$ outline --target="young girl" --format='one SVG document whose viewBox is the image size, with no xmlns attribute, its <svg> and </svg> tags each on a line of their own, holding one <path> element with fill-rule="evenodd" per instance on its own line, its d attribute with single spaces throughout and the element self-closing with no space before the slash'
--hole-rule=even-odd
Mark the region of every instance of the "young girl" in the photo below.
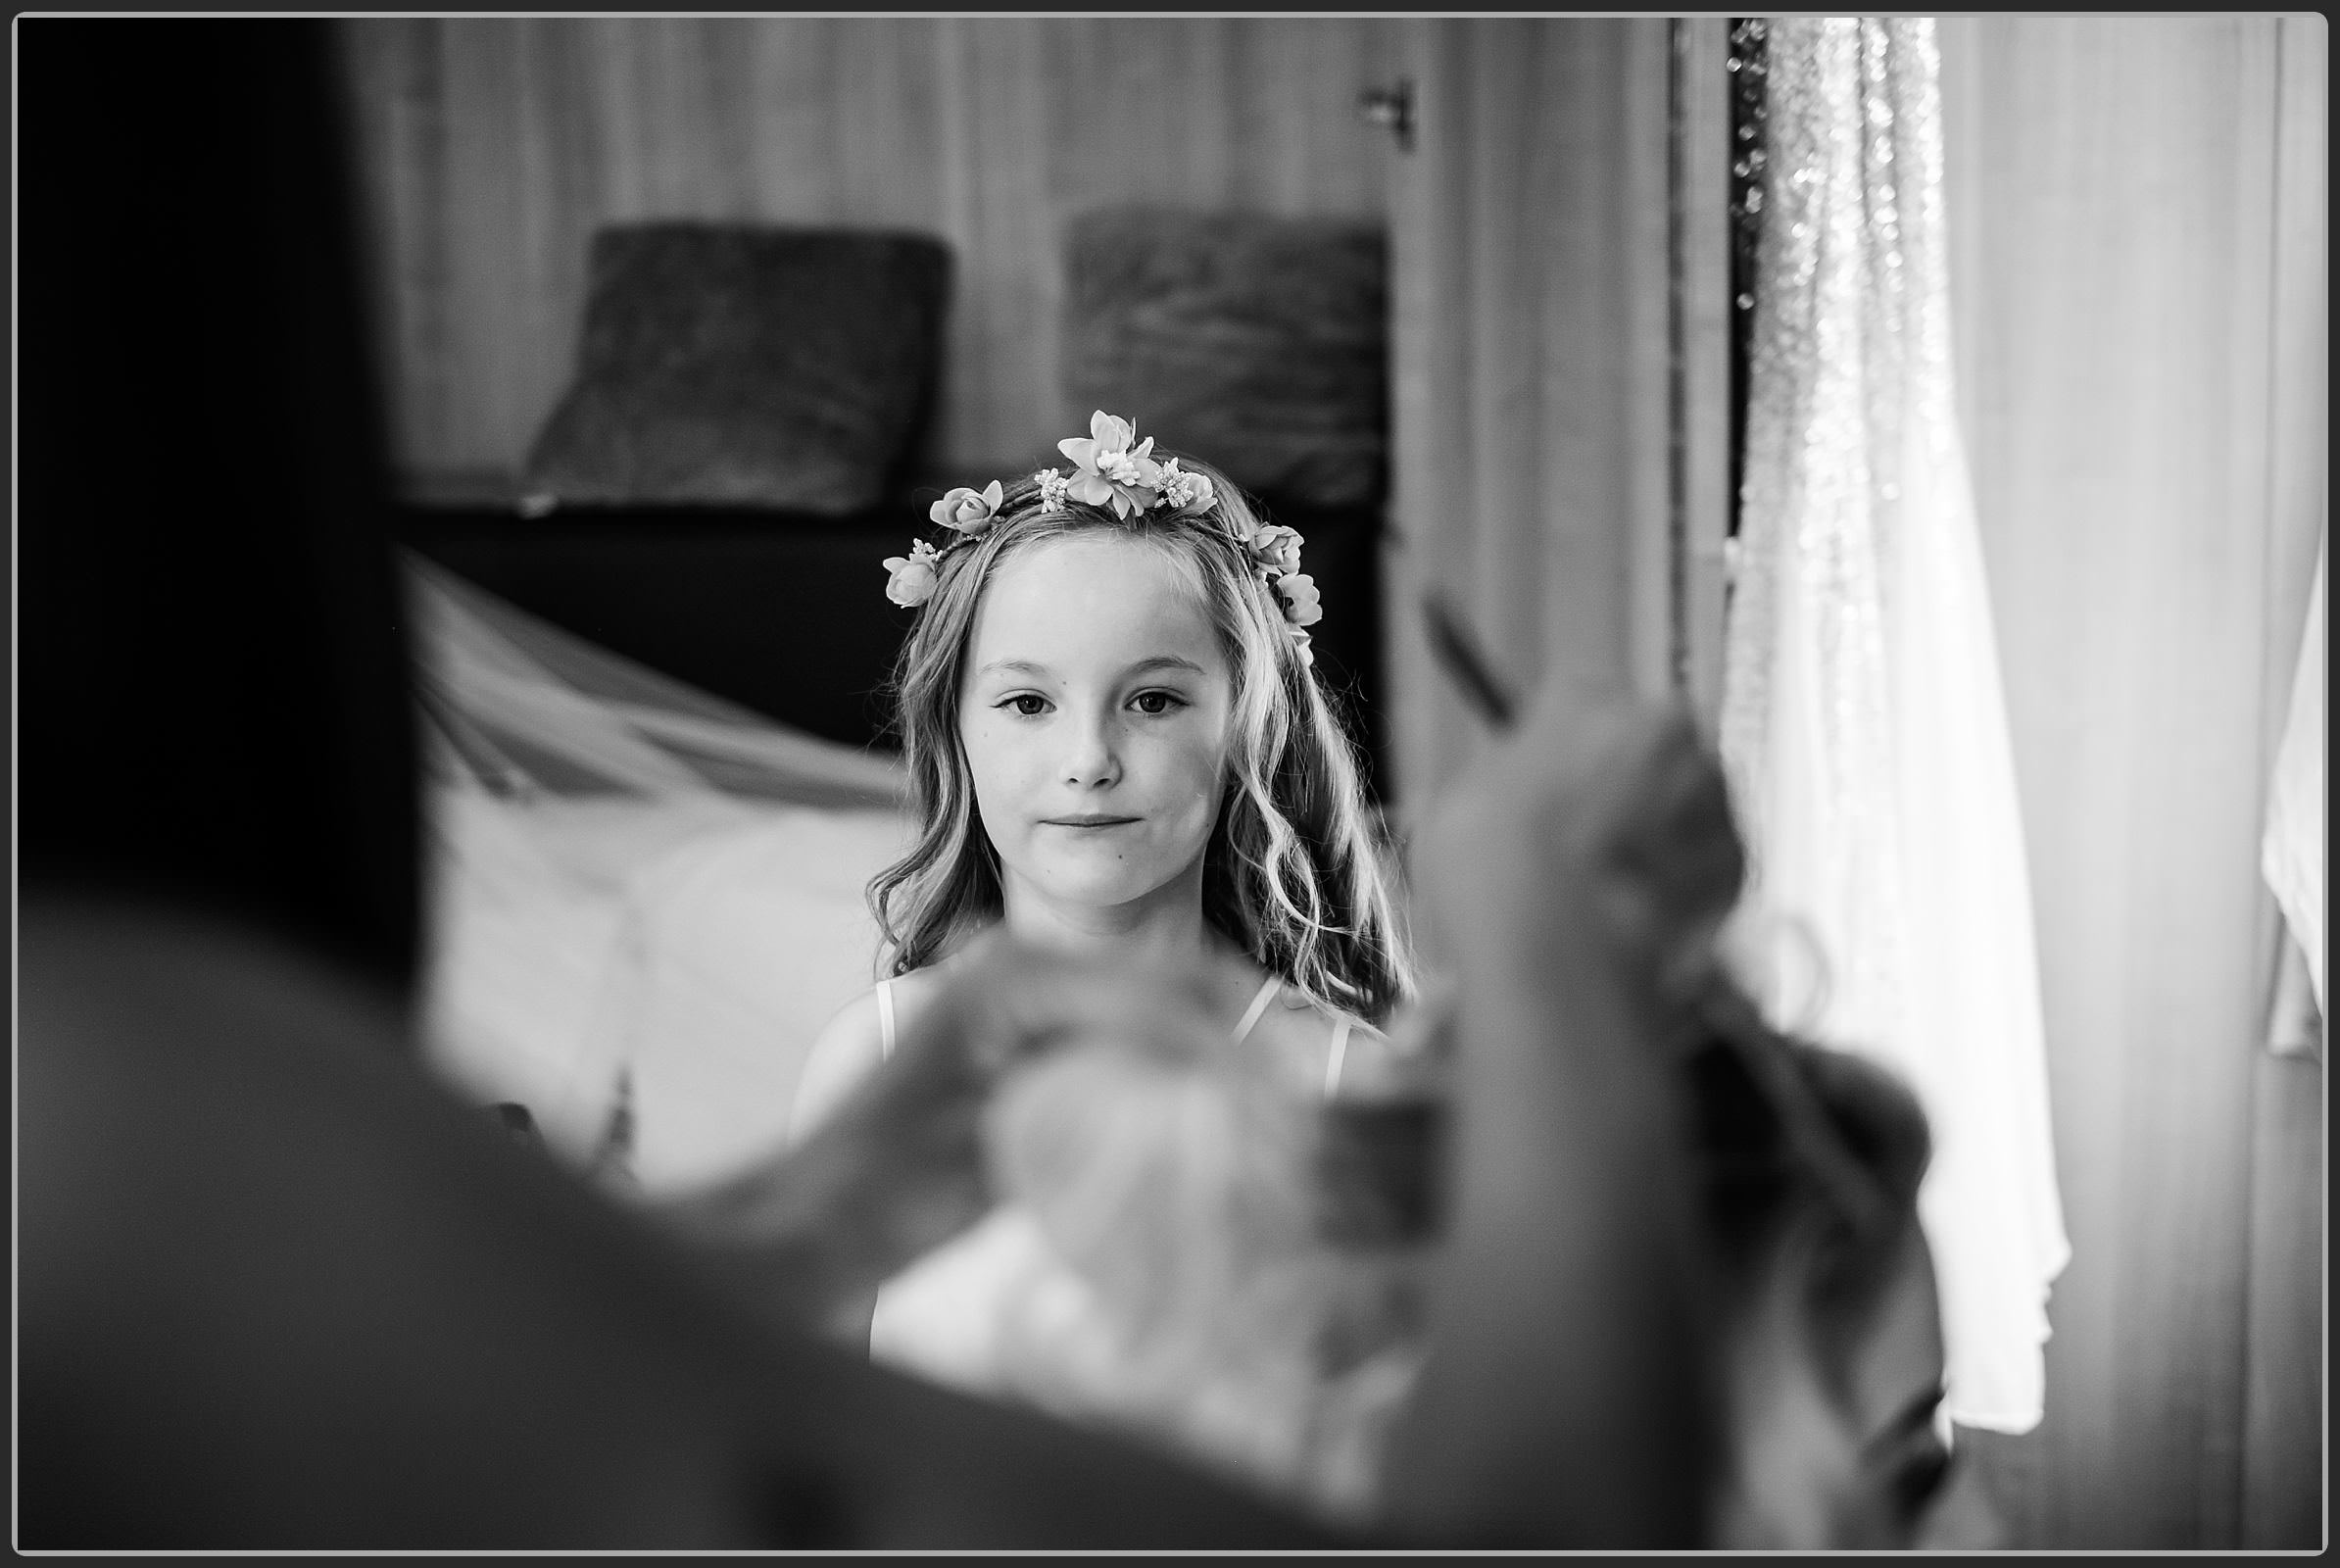
<svg viewBox="0 0 2340 1568">
<path fill-rule="evenodd" d="M 799 1137 L 828 1114 L 929 1003 L 968 940 L 1000 922 L 1021 942 L 1093 959 L 1206 966 L 1226 1051 L 1242 1053 L 1287 1092 L 1314 1097 L 1370 1094 L 1403 1074 L 1404 1058 L 1376 1027 L 1414 993 L 1413 971 L 1347 742 L 1315 679 L 1306 629 L 1321 613 L 1293 530 L 1263 524 L 1232 485 L 1205 465 L 1157 453 L 1125 420 L 1097 412 L 1088 436 L 1059 443 L 1072 466 L 946 496 L 932 511 L 948 538 L 887 561 L 890 598 L 922 612 L 898 666 L 901 730 L 920 830 L 913 849 L 872 882 L 871 902 L 887 942 L 886 979 L 837 1016 L 810 1053 L 791 1121 Z M 982 1393 L 1002 1392 L 1001 1346 L 1012 1281 L 1030 1281 L 1048 1250 L 1028 1207 L 1009 1205 L 894 1278 L 874 1302 L 872 1355 Z"/>
</svg>

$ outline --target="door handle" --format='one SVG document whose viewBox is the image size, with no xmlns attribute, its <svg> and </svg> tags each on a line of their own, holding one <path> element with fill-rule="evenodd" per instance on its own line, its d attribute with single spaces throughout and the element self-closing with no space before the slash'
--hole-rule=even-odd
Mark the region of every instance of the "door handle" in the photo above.
<svg viewBox="0 0 2340 1568">
<path fill-rule="evenodd" d="M 1392 84 L 1366 88 L 1359 96 L 1358 111 L 1363 120 L 1389 129 L 1401 154 L 1413 151 L 1415 116 L 1413 84 L 1410 79 L 1401 77 Z"/>
</svg>

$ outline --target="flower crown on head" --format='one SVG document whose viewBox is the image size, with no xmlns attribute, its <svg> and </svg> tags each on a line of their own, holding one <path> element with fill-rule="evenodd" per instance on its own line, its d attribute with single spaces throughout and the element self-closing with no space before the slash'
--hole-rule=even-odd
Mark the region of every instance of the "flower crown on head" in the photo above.
<svg viewBox="0 0 2340 1568">
<path fill-rule="evenodd" d="M 1109 509 L 1123 518 L 1150 511 L 1206 518 L 1219 504 L 1209 476 L 1181 469 L 1177 459 L 1153 460 L 1151 437 L 1133 447 L 1134 425 L 1099 410 L 1093 415 L 1089 437 L 1066 438 L 1057 447 L 1075 466 L 1071 475 L 1049 467 L 1034 473 L 1040 511 L 1054 512 L 1074 503 Z M 954 488 L 930 507 L 930 518 L 951 534 L 941 546 L 916 540 L 908 557 L 886 557 L 888 598 L 906 609 L 925 605 L 937 589 L 943 558 L 984 536 L 1002 515 L 1003 485 L 996 479 L 982 490 Z M 1221 510 L 1217 516 L 1228 536 L 1243 549 L 1258 576 L 1273 590 L 1303 663 L 1313 664 L 1308 627 L 1322 617 L 1319 594 L 1312 578 L 1299 571 L 1302 536 L 1289 527 L 1254 524 L 1241 528 Z"/>
</svg>

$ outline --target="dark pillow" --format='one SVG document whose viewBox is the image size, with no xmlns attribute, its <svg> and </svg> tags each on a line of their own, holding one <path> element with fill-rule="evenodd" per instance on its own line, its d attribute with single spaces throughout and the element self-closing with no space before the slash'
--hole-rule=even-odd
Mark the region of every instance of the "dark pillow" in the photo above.
<svg viewBox="0 0 2340 1568">
<path fill-rule="evenodd" d="M 529 463 L 529 491 L 566 501 L 751 504 L 841 514 L 873 506 L 907 456 L 929 406 L 949 280 L 950 252 L 940 240 L 914 234 L 665 222 L 608 227 L 596 234 L 578 373 L 536 441 Z"/>
<path fill-rule="evenodd" d="M 1385 493 L 1387 466 L 1387 247 L 1379 222 L 1122 208 L 1095 211 L 1075 220 L 1068 236 L 1063 383 L 1083 416 L 1096 408 L 1134 419 L 1140 435 L 1213 463 L 1247 491 L 1309 506 L 1338 507 L 1373 503 Z"/>
</svg>

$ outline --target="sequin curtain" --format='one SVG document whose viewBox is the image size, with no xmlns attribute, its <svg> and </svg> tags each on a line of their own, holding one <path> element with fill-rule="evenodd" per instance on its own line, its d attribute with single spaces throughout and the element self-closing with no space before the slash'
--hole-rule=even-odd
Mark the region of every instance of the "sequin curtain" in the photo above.
<svg viewBox="0 0 2340 1568">
<path fill-rule="evenodd" d="M 1771 19 L 1763 31 L 1763 163 L 1747 158 L 1745 208 L 1758 205 L 1744 466 L 1719 737 L 1754 863 L 1745 922 L 1753 980 L 1782 1023 L 1880 1059 L 1909 1078 L 1930 1114 L 1936 1152 L 1920 1204 L 1939 1278 L 1949 1368 L 1948 1418 L 2000 1431 L 2027 1431 L 2042 1415 L 2046 1291 L 2068 1256 L 2052 1153 L 2028 877 L 1987 593 L 1954 402 L 1942 213 L 1938 61 L 1930 19 Z"/>
</svg>

